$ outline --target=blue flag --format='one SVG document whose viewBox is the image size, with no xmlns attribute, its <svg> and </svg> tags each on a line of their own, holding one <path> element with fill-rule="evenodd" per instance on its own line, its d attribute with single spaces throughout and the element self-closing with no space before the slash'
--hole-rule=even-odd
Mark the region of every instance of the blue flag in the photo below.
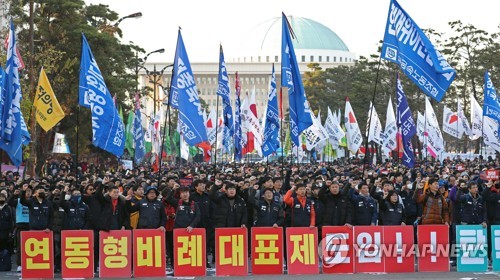
<svg viewBox="0 0 500 280">
<path fill-rule="evenodd" d="M 439 102 L 442 100 L 446 91 L 456 76 L 456 72 L 448 63 L 441 53 L 437 51 L 425 34 L 405 11 L 401 7 L 395 0 L 391 0 L 382 48 L 381 55 L 384 59 L 397 63 L 406 75 L 426 94 Z"/>
<path fill-rule="evenodd" d="M 101 72 L 95 60 L 84 34 L 82 32 L 82 49 L 80 70 L 79 93 L 79 105 L 86 107 L 91 108 L 93 136 L 93 145 L 109 152 L 119 157 L 123 154 L 125 143 L 125 131 L 123 122 L 114 104 L 113 99 L 105 83 Z"/>
<path fill-rule="evenodd" d="M 411 140 L 417 132 L 410 108 L 409 108 L 407 100 L 402 85 L 398 75 L 397 80 L 397 87 L 396 91 L 397 103 L 397 122 L 398 126 L 401 130 L 402 136 L 402 144 L 404 149 L 403 158 L 403 164 L 411 169 L 415 164 L 415 159 Z"/>
<path fill-rule="evenodd" d="M 500 101 L 497 95 L 496 90 L 492 82 L 488 71 L 486 71 L 484 77 L 484 96 L 483 115 L 491 118 L 500 123 Z"/>
<path fill-rule="evenodd" d="M 241 87 L 237 71 L 236 73 L 236 80 L 235 84 L 236 92 L 235 116 L 234 125 L 234 159 L 238 161 L 241 160 L 242 156 L 242 152 L 243 148 L 245 145 L 242 133 L 241 122 L 242 124 L 241 115 L 241 104 L 240 97 Z"/>
<path fill-rule="evenodd" d="M 222 46 L 220 46 L 219 72 L 218 75 L 218 84 L 217 95 L 221 96 L 223 103 L 223 120 L 224 124 L 223 137 L 223 146 L 226 152 L 229 152 L 232 145 L 233 137 L 234 133 L 233 122 L 233 116 L 230 98 L 229 80 L 225 63 L 223 51 Z"/>
<path fill-rule="evenodd" d="M 0 134 L 0 148 L 7 152 L 13 164 L 18 167 L 22 164 L 22 146 L 30 143 L 30 136 L 22 114 L 20 105 L 22 97 L 21 87 L 19 77 L 19 61 L 16 51 L 17 47 L 14 24 L 11 20 L 10 26 L 9 41 L 7 52 L 7 59 L 5 72 L 0 71 L 2 88 L 2 96 L 0 100 L 1 115 Z"/>
<path fill-rule="evenodd" d="M 180 30 L 179 29 L 175 56 L 174 61 L 174 72 L 172 82 L 171 106 L 178 109 L 178 127 L 180 132 L 187 144 L 194 146 L 208 140 L 206 129 L 201 108 L 201 104 L 198 95 L 192 70 L 183 41 Z"/>
<path fill-rule="evenodd" d="M 282 47 L 281 54 L 282 58 L 281 65 L 281 82 L 282 86 L 287 87 L 289 96 L 290 133 L 291 141 L 297 146 L 299 146 L 299 136 L 302 132 L 313 124 L 310 112 L 309 104 L 308 104 L 297 61 L 288 26 L 288 22 L 285 14 L 282 14 Z"/>
<path fill-rule="evenodd" d="M 135 148 L 134 160 L 136 164 L 139 164 L 143 158 L 145 154 L 145 150 L 144 133 L 142 125 L 142 121 L 140 109 L 140 106 L 137 106 L 135 112 L 133 127 L 133 136 Z"/>
<path fill-rule="evenodd" d="M 271 81 L 270 86 L 270 91 L 268 97 L 268 103 L 266 115 L 266 119 L 264 131 L 264 136 L 262 148 L 262 152 L 263 156 L 268 156 L 274 152 L 276 152 L 280 145 L 278 137 L 280 125 L 277 96 L 276 81 L 274 66 L 273 64 Z"/>
</svg>

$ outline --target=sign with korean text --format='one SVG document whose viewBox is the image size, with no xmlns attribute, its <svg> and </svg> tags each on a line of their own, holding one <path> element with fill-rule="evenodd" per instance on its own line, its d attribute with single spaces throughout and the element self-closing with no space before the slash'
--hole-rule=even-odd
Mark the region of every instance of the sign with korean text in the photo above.
<svg viewBox="0 0 500 280">
<path fill-rule="evenodd" d="M 459 247 L 455 249 L 457 253 L 457 272 L 485 272 L 488 268 L 488 252 L 487 248 L 488 244 L 487 240 L 487 230 L 480 225 L 456 225 L 456 246 Z"/>
<path fill-rule="evenodd" d="M 53 245 L 53 234 L 51 231 L 47 232 L 41 231 L 21 231 L 21 238 L 22 249 L 21 258 L 21 265 L 22 269 L 21 274 L 21 278 L 54 278 L 54 268 Z"/>
<path fill-rule="evenodd" d="M 396 273 L 413 272 L 415 271 L 414 258 L 414 237 L 413 226 L 383 226 L 383 252 L 385 259 L 385 273 Z"/>
<path fill-rule="evenodd" d="M 500 225 L 492 225 L 491 228 L 491 248 L 492 270 L 495 271 L 500 271 Z"/>
<path fill-rule="evenodd" d="M 384 257 L 382 253 L 383 229 L 382 227 L 374 226 L 356 226 L 354 229 L 354 240 L 355 268 L 355 272 L 384 272 L 385 270 Z"/>
<path fill-rule="evenodd" d="M 323 273 L 354 273 L 353 243 L 353 229 L 346 226 L 326 226 L 322 228 L 321 254 Z"/>
<path fill-rule="evenodd" d="M 500 176 L 498 175 L 500 175 L 500 171 L 498 170 L 487 170 L 485 171 L 486 175 L 486 178 L 489 180 L 498 180 Z"/>
<path fill-rule="evenodd" d="M 134 277 L 165 277 L 166 262 L 165 253 L 166 249 L 165 244 L 165 233 L 157 229 L 137 229 L 133 231 L 133 253 L 134 273 Z"/>
<path fill-rule="evenodd" d="M 318 235 L 317 228 L 299 227 L 286 228 L 286 238 L 287 256 L 288 274 L 318 274 L 319 272 L 317 250 L 318 246 Z"/>
<path fill-rule="evenodd" d="M 61 232 L 61 258 L 62 278 L 94 278 L 94 234 L 92 230 L 66 230 Z"/>
<path fill-rule="evenodd" d="M 206 276 L 206 234 L 204 228 L 195 228 L 190 233 L 185 229 L 174 229 L 174 259 L 175 261 L 174 266 L 175 276 Z"/>
<path fill-rule="evenodd" d="M 252 237 L 251 243 L 252 251 L 252 275 L 265 274 L 283 274 L 283 228 L 259 227 L 251 227 Z"/>
<path fill-rule="evenodd" d="M 248 275 L 248 263 L 247 259 L 248 253 L 248 234 L 246 228 L 216 228 L 215 231 L 216 265 L 216 276 L 244 276 Z"/>
<path fill-rule="evenodd" d="M 100 231 L 100 238 L 99 270 L 100 278 L 111 277 L 115 278 L 120 277 L 130 278 L 131 274 L 132 249 L 131 242 L 132 237 L 131 235 L 131 231 L 127 230 L 113 230 L 109 231 Z"/>
<path fill-rule="evenodd" d="M 418 247 L 419 251 L 418 266 L 419 272 L 449 272 L 449 257 L 448 248 L 449 238 L 448 231 L 449 229 L 447 225 L 421 225 L 417 227 L 418 233 Z"/>
</svg>

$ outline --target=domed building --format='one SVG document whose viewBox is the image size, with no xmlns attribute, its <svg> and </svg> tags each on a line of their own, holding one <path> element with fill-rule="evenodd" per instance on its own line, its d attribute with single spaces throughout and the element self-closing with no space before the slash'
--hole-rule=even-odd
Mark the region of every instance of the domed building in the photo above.
<svg viewBox="0 0 500 280">
<path fill-rule="evenodd" d="M 238 72 L 242 87 L 242 101 L 248 94 L 249 98 L 255 87 L 257 112 L 260 119 L 265 113 L 272 69 L 272 64 L 275 63 L 275 69 L 278 91 L 280 86 L 281 72 L 280 68 L 281 54 L 281 17 L 262 22 L 249 31 L 242 34 L 243 38 L 236 50 L 225 49 L 226 66 L 230 79 L 231 94 L 233 101 L 233 112 L 234 110 L 234 73 Z M 336 33 L 324 25 L 311 19 L 290 16 L 288 18 L 295 36 L 293 42 L 301 74 L 309 70 L 307 66 L 310 63 L 319 63 L 320 67 L 324 69 L 344 65 L 353 65 L 357 57 L 354 53 L 350 52 L 347 46 Z M 211 107 L 216 108 L 217 103 L 218 71 L 218 60 L 210 63 L 192 61 L 191 64 L 200 98 Z M 153 110 L 153 92 L 150 97 L 142 100 L 149 112 L 143 112 L 148 116 Z M 140 85 L 145 86 L 150 79 L 143 70 L 140 77 Z M 164 96 L 158 88 L 156 98 L 158 111 Z M 167 86 L 170 82 L 170 75 L 163 75 L 160 83 Z M 288 98 L 283 93 L 283 104 L 285 111 L 288 106 Z M 156 64 L 156 69 L 160 69 L 172 63 Z M 146 63 L 145 67 L 152 71 L 155 65 Z M 219 98 L 219 116 L 221 116 L 222 108 L 222 102 Z M 153 87 L 152 83 L 146 85 Z"/>
</svg>

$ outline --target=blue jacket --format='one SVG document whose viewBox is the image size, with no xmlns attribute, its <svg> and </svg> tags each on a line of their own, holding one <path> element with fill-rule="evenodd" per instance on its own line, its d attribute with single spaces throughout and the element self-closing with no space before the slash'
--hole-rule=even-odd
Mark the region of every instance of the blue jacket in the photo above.
<svg viewBox="0 0 500 280">
<path fill-rule="evenodd" d="M 352 202 L 353 206 L 353 217 L 354 225 L 366 225 L 377 224 L 378 212 L 377 202 L 373 198 L 369 196 L 365 197 L 360 195 L 353 190 L 355 189 L 349 189 L 349 196 Z"/>
<path fill-rule="evenodd" d="M 461 209 L 460 222 L 468 224 L 479 224 L 487 222 L 487 213 L 483 198 L 477 193 L 477 198 L 474 203 L 474 199 L 470 193 L 460 196 L 459 200 L 461 204 Z"/>
</svg>

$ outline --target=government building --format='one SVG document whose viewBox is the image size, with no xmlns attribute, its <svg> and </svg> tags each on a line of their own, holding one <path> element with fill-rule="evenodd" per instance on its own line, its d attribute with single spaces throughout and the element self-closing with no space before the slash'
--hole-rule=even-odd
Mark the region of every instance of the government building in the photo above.
<svg viewBox="0 0 500 280">
<path fill-rule="evenodd" d="M 278 94 L 281 82 L 281 16 L 266 21 L 258 25 L 248 33 L 237 52 L 238 57 L 231 57 L 225 56 L 226 66 L 230 81 L 231 97 L 234 111 L 235 89 L 235 72 L 238 72 L 241 84 L 241 101 L 255 89 L 258 118 L 262 118 L 265 113 L 273 64 L 275 65 L 275 71 Z M 322 69 L 330 68 L 342 65 L 353 65 L 357 58 L 355 54 L 349 51 L 348 47 L 336 33 L 324 25 L 311 19 L 296 17 L 287 17 L 296 36 L 293 42 L 301 74 L 311 70 L 306 66 L 310 63 L 318 63 Z M 210 107 L 216 108 L 217 102 L 217 96 L 219 61 L 199 63 L 190 61 L 200 98 Z M 142 69 L 139 73 L 139 83 L 141 87 L 146 86 L 153 88 L 151 81 L 153 77 L 147 75 L 146 71 Z M 150 115 L 153 110 L 153 92 L 148 96 L 143 98 L 142 103 L 148 111 L 143 113 Z M 165 87 L 169 85 L 171 77 L 171 68 L 167 68 L 161 78 L 156 77 L 160 84 Z M 157 72 L 173 62 L 157 63 L 146 63 L 145 68 L 152 72 L 155 68 Z M 157 90 L 157 112 L 166 96 L 160 86 Z M 288 97 L 283 93 L 283 104 L 285 111 L 288 106 Z M 222 108 L 222 102 L 219 98 L 219 116 L 221 116 Z M 215 60 L 218 56 L 214 55 Z M 309 95 L 314 93 L 305 93 Z"/>
</svg>

